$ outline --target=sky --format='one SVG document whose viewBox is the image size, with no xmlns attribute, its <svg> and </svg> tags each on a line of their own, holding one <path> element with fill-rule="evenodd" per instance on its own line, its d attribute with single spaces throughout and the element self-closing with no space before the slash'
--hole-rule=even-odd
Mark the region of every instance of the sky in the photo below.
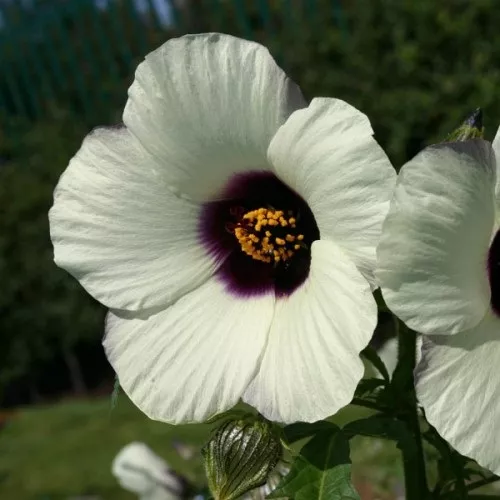
<svg viewBox="0 0 500 500">
<path fill-rule="evenodd" d="M 139 12 L 149 12 L 151 4 L 156 11 L 158 18 L 162 24 L 167 25 L 172 22 L 171 4 L 171 0 L 132 0 Z M 32 4 L 32 0 L 0 0 L 0 3 L 8 4 L 11 2 L 15 1 L 28 8 Z M 94 0 L 97 7 L 100 8 L 106 8 L 112 0 Z M 2 13 L 0 11 L 0 27 L 4 26 L 4 21 Z M 68 0 L 72 2 L 77 0 Z"/>
<path fill-rule="evenodd" d="M 151 4 L 156 11 L 159 19 L 162 23 L 166 25 L 171 23 L 172 17 L 171 11 L 170 0 L 133 0 L 136 7 L 139 12 L 148 12 Z M 95 0 L 96 4 L 99 8 L 105 8 L 112 0 Z"/>
</svg>

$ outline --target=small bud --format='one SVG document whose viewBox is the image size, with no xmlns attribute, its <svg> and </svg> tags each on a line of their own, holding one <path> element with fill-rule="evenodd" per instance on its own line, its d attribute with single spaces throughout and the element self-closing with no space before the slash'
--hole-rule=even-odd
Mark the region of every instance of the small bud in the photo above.
<svg viewBox="0 0 500 500">
<path fill-rule="evenodd" d="M 444 142 L 459 142 L 476 138 L 483 138 L 484 134 L 484 128 L 482 122 L 482 110 L 478 108 L 473 112 L 463 121 L 461 125 L 448 135 Z"/>
<path fill-rule="evenodd" d="M 282 454 L 282 449 L 279 436 L 268 421 L 251 416 L 250 417 L 227 421 L 220 426 L 202 450 L 205 468 L 209 487 L 215 500 L 234 500 L 251 490 L 265 484 L 268 477 L 275 467 Z"/>
</svg>

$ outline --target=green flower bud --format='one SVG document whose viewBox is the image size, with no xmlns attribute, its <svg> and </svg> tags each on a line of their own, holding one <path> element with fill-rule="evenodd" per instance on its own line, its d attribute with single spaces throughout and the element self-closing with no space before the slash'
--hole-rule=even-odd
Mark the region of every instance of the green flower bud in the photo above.
<svg viewBox="0 0 500 500">
<path fill-rule="evenodd" d="M 271 423 L 261 418 L 251 416 L 241 419 L 227 421 L 220 426 L 202 450 L 203 459 L 209 487 L 215 500 L 230 500 L 237 499 L 245 493 L 264 484 L 276 465 L 282 454 L 282 448 L 278 434 L 274 429 Z"/>
<path fill-rule="evenodd" d="M 463 121 L 461 125 L 448 135 L 444 142 L 459 142 L 476 138 L 483 138 L 484 134 L 484 128 L 482 122 L 482 110 L 478 108 L 473 112 Z"/>
</svg>

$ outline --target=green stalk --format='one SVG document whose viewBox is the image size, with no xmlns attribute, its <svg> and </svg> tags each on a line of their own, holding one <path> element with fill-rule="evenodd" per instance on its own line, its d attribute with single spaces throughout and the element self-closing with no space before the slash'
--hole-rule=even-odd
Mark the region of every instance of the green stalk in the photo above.
<svg viewBox="0 0 500 500">
<path fill-rule="evenodd" d="M 426 475 L 424 454 L 418 413 L 413 374 L 416 362 L 416 333 L 400 324 L 398 330 L 399 349 L 398 356 L 398 365 L 395 370 L 393 379 L 397 385 L 396 391 L 408 398 L 405 411 L 398 417 L 408 425 L 415 442 L 416 453 L 409 453 L 403 449 L 403 459 L 406 495 L 406 500 L 426 500 L 430 498 Z"/>
</svg>

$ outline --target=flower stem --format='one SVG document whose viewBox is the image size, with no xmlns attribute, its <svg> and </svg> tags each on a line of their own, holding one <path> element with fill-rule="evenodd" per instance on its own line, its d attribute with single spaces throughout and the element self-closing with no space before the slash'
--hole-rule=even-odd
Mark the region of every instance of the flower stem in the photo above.
<svg viewBox="0 0 500 500">
<path fill-rule="evenodd" d="M 424 454 L 418 414 L 415 405 L 415 410 L 412 414 L 412 421 L 408 422 L 412 429 L 417 450 L 415 457 L 404 457 L 405 463 L 405 484 L 417 482 L 418 486 L 415 494 L 409 492 L 407 486 L 406 500 L 426 500 L 430 496 L 429 494 L 426 475 Z"/>
<path fill-rule="evenodd" d="M 406 423 L 414 439 L 416 452 L 403 450 L 403 459 L 406 495 L 406 500 L 426 500 L 430 498 L 426 475 L 425 463 L 414 382 L 413 374 L 416 362 L 416 333 L 400 324 L 398 330 L 399 349 L 398 356 L 398 364 L 393 376 L 394 388 L 406 398 L 405 410 L 400 414 L 400 419 Z"/>
</svg>

